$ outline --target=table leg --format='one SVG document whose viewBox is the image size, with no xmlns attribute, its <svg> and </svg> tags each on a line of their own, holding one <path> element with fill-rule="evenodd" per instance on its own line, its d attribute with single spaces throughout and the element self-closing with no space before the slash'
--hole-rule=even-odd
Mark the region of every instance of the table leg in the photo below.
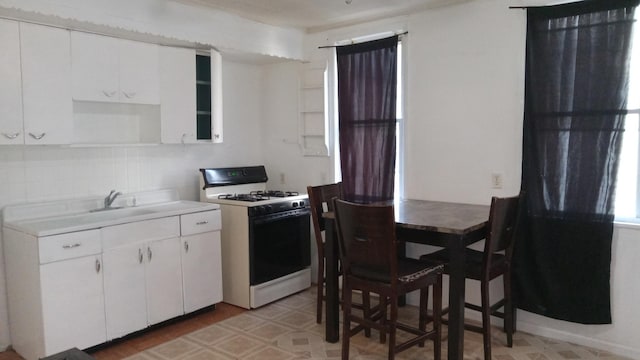
<svg viewBox="0 0 640 360">
<path fill-rule="evenodd" d="M 465 244 L 462 238 L 452 238 L 449 245 L 450 257 L 449 280 L 449 313 L 448 336 L 448 360 L 459 360 L 463 359 L 464 347 L 463 349 L 464 339 L 464 313 L 465 281 L 464 269 L 465 259 Z"/>
<path fill-rule="evenodd" d="M 338 269 L 338 252 L 337 239 L 334 230 L 334 221 L 327 219 L 325 221 L 325 276 L 326 280 L 325 285 L 325 295 L 326 299 L 325 304 L 326 322 L 325 320 L 326 332 L 326 342 L 335 343 L 339 341 L 339 300 Z"/>
</svg>

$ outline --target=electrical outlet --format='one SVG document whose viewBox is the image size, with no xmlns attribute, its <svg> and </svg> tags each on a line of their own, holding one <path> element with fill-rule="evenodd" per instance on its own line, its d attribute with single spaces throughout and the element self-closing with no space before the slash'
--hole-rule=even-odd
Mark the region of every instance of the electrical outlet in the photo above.
<svg viewBox="0 0 640 360">
<path fill-rule="evenodd" d="M 284 173 L 280 173 L 280 184 L 285 184 L 285 175 Z"/>
<path fill-rule="evenodd" d="M 501 189 L 503 186 L 503 174 L 498 172 L 495 172 L 491 174 L 491 184 L 492 188 L 497 189 Z"/>
</svg>

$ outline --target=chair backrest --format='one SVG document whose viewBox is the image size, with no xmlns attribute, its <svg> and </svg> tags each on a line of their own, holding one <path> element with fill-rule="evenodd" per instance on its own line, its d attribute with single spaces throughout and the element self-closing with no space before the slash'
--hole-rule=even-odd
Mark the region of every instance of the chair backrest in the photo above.
<svg viewBox="0 0 640 360">
<path fill-rule="evenodd" d="M 332 199 L 336 197 L 341 199 L 342 195 L 342 182 L 337 183 L 317 186 L 307 186 L 307 191 L 310 203 L 312 219 L 316 241 L 318 245 L 319 251 L 322 251 L 322 244 L 323 242 L 322 233 L 325 229 L 325 220 L 322 216 L 323 213 L 327 211 L 333 211 L 333 204 Z"/>
<path fill-rule="evenodd" d="M 339 248 L 344 274 L 349 275 L 357 268 L 362 271 L 375 273 L 377 277 L 389 279 L 393 282 L 397 279 L 397 244 L 395 230 L 394 210 L 392 205 L 363 205 L 335 199 L 334 208 L 336 219 Z"/>
<path fill-rule="evenodd" d="M 491 203 L 488 225 L 488 233 L 486 237 L 484 251 L 484 258 L 485 264 L 490 264 L 492 255 L 497 252 L 504 251 L 508 261 L 510 261 L 513 250 L 514 237 L 518 218 L 518 212 L 520 195 L 516 196 L 501 198 L 497 197 L 493 197 Z"/>
</svg>

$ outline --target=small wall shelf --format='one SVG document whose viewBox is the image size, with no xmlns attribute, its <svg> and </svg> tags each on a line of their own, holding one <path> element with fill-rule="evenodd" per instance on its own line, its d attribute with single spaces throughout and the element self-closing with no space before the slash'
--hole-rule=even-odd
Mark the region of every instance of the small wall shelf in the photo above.
<svg viewBox="0 0 640 360">
<path fill-rule="evenodd" d="M 299 104 L 299 122 L 298 126 L 299 138 L 299 142 L 304 156 L 329 156 L 328 137 L 328 132 L 326 124 L 325 107 L 325 93 L 324 89 L 326 62 L 310 62 L 302 65 L 300 77 Z"/>
</svg>

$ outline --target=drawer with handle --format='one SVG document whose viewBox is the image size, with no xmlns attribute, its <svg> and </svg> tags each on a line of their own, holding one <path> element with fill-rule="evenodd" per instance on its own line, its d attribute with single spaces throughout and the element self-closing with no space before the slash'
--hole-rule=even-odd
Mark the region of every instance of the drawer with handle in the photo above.
<svg viewBox="0 0 640 360">
<path fill-rule="evenodd" d="M 89 230 L 42 237 L 38 239 L 39 254 L 40 264 L 90 255 L 99 254 L 102 252 L 100 229 Z"/>
<path fill-rule="evenodd" d="M 181 229 L 181 235 L 183 236 L 213 231 L 221 229 L 221 219 L 220 210 L 214 210 L 182 215 L 180 215 Z"/>
</svg>

